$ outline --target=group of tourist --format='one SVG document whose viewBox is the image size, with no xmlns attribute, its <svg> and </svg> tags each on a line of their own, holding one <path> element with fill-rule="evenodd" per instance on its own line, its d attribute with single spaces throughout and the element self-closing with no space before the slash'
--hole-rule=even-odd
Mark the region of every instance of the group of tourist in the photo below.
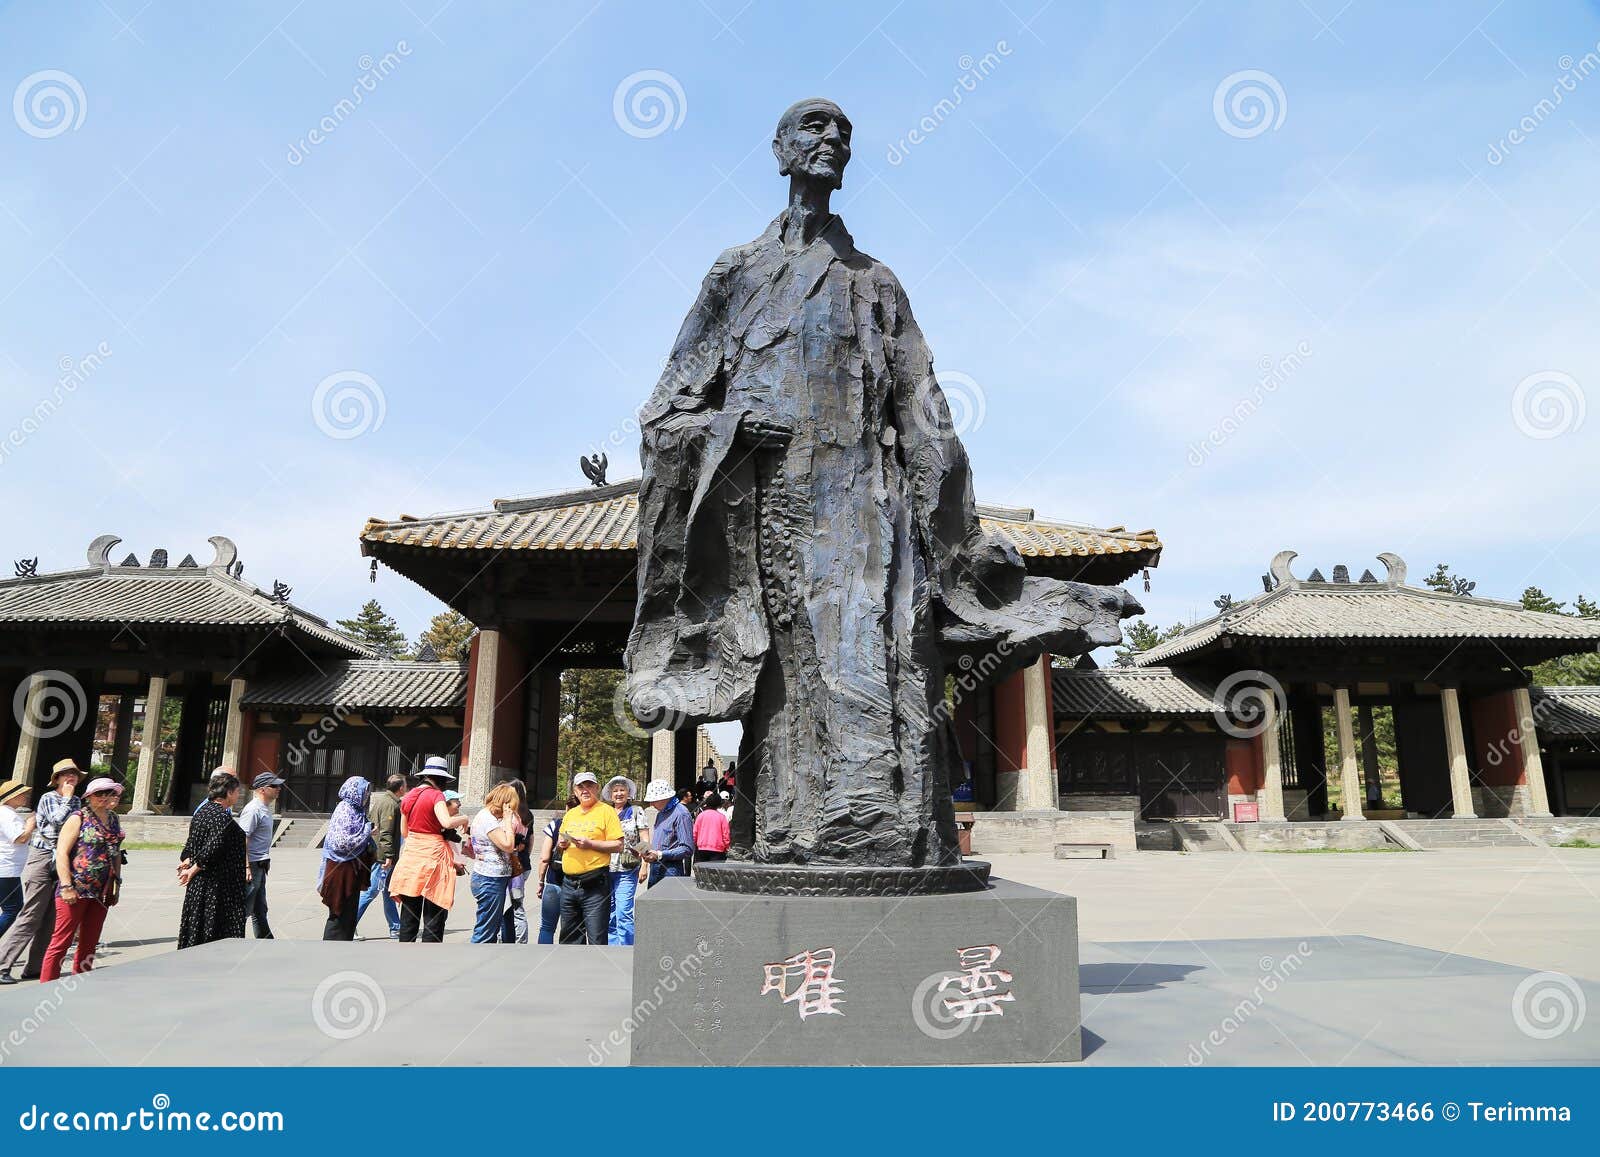
<svg viewBox="0 0 1600 1157">
<path fill-rule="evenodd" d="M 692 863 L 725 859 L 730 843 L 731 783 L 708 782 L 679 793 L 661 780 L 649 783 L 641 800 L 629 778 L 616 775 L 602 787 L 592 771 L 575 774 L 567 810 L 537 831 L 527 788 L 515 779 L 494 786 L 475 815 L 465 815 L 447 759 L 428 757 L 413 787 L 397 773 L 376 790 L 363 775 L 346 778 L 324 834 L 316 890 L 327 912 L 322 939 L 352 941 L 370 904 L 381 901 L 389 938 L 404 942 L 441 942 L 459 879 L 468 875 L 475 907 L 472 943 L 633 944 L 637 890 L 692 871 Z M 108 777 L 95 778 L 78 794 L 87 773 L 69 758 L 53 767 L 49 791 L 29 813 L 30 785 L 12 779 L 0 783 L 0 984 L 14 984 L 16 965 L 46 981 L 57 979 L 74 941 L 73 972 L 90 971 L 109 909 L 117 903 L 126 856 L 116 808 L 124 787 Z M 244 784 L 225 766 L 211 774 L 205 799 L 193 814 L 176 869 L 177 884 L 184 889 L 177 948 L 244 936 L 250 923 L 257 939 L 272 939 L 267 895 L 274 831 L 273 806 L 286 781 L 263 772 L 250 783 L 248 801 L 234 818 Z"/>
<path fill-rule="evenodd" d="M 91 971 L 105 919 L 120 895 L 123 833 L 115 811 L 124 787 L 106 776 L 90 780 L 80 797 L 76 790 L 87 774 L 70 758 L 59 760 L 52 769 L 50 789 L 26 818 L 20 812 L 31 796 L 31 786 L 15 779 L 0 783 L 0 959 L 0 984 L 16 984 L 15 968 L 21 962 L 25 976 L 36 973 L 43 982 L 59 978 L 67 952 L 76 939 L 73 973 Z"/>
</svg>

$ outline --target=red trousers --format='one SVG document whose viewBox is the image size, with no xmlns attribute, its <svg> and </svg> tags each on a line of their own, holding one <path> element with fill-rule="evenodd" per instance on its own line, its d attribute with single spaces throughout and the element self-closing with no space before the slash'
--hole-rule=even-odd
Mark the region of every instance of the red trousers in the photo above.
<svg viewBox="0 0 1600 1157">
<path fill-rule="evenodd" d="M 68 948 L 76 934 L 77 946 L 74 956 L 74 975 L 90 972 L 103 927 L 109 911 L 107 906 L 97 901 L 81 897 L 70 905 L 58 896 L 55 901 L 56 922 L 53 934 L 41 968 L 40 980 L 46 983 L 59 979 Z"/>
</svg>

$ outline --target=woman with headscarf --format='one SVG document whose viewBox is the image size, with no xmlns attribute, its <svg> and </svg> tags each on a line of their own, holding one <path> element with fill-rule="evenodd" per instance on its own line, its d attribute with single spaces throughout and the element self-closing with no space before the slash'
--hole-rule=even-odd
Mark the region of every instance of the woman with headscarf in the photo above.
<svg viewBox="0 0 1600 1157">
<path fill-rule="evenodd" d="M 619 775 L 606 782 L 606 796 L 618 814 L 622 829 L 623 850 L 612 854 L 610 870 L 611 904 L 608 925 L 608 945 L 625 946 L 634 944 L 635 920 L 635 897 L 645 867 L 639 852 L 649 841 L 649 810 L 633 801 L 634 784 L 629 778 Z"/>
<path fill-rule="evenodd" d="M 457 870 L 451 845 L 443 838 L 446 831 L 470 827 L 471 817 L 452 814 L 443 794 L 445 785 L 456 780 L 445 758 L 433 755 L 426 760 L 419 785 L 405 795 L 400 805 L 406 839 L 391 877 L 391 891 L 401 908 L 400 942 L 442 942 L 446 919 L 454 900 Z"/>
<path fill-rule="evenodd" d="M 329 912 L 323 935 L 325 941 L 352 941 L 355 935 L 360 897 L 369 882 L 376 853 L 372 824 L 365 814 L 372 784 L 363 776 L 351 775 L 338 790 L 339 803 L 334 810 L 324 841 L 317 890 Z"/>
<path fill-rule="evenodd" d="M 114 809 L 124 789 L 114 781 L 103 776 L 89 783 L 84 799 L 85 805 L 68 818 L 61 830 L 56 851 L 57 888 L 55 925 L 39 978 L 46 983 L 58 979 L 68 948 L 77 940 L 73 964 L 73 975 L 90 972 L 108 911 L 118 901 L 123 833 Z"/>
<path fill-rule="evenodd" d="M 229 769 L 219 767 L 210 777 L 207 799 L 192 816 L 187 840 L 180 857 L 177 880 L 185 889 L 177 946 L 179 950 L 227 938 L 241 938 L 245 936 L 246 836 L 231 813 L 240 791 L 240 781 Z"/>
</svg>

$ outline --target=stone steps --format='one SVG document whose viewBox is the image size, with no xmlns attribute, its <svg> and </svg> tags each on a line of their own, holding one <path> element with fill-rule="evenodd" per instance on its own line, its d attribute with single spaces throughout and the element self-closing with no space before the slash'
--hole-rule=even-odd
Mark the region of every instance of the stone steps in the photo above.
<svg viewBox="0 0 1600 1157">
<path fill-rule="evenodd" d="M 1502 819 L 1430 819 L 1386 821 L 1411 838 L 1418 845 L 1425 850 L 1500 847 L 1522 848 L 1537 846 L 1539 841 L 1529 838 L 1513 824 Z"/>
<path fill-rule="evenodd" d="M 1240 850 L 1236 841 L 1231 838 L 1225 826 L 1220 822 L 1203 822 L 1185 821 L 1171 824 L 1181 851 L 1192 853 L 1233 852 Z"/>
<path fill-rule="evenodd" d="M 319 846 L 328 821 L 326 817 L 316 816 L 296 816 L 292 817 L 279 817 L 276 824 L 273 844 L 273 848 L 309 848 Z"/>
</svg>

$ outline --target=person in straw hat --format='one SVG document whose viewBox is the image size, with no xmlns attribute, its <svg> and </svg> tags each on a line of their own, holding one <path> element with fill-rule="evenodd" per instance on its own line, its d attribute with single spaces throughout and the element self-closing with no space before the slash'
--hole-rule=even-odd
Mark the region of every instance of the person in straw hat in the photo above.
<svg viewBox="0 0 1600 1157">
<path fill-rule="evenodd" d="M 31 812 L 25 815 L 15 809 L 26 807 L 32 788 L 21 780 L 9 779 L 0 783 L 0 936 L 14 920 L 21 909 L 23 901 L 22 875 L 29 855 L 30 843 L 36 824 L 36 818 Z"/>
<path fill-rule="evenodd" d="M 51 791 L 40 800 L 35 815 L 35 829 L 30 839 L 30 849 L 22 876 L 23 903 L 19 913 L 0 939 L 0 985 L 18 983 L 11 970 L 26 957 L 24 980 L 37 974 L 54 930 L 55 896 L 55 855 L 58 838 L 64 824 L 82 805 L 75 791 L 85 774 L 72 758 L 63 758 L 52 767 Z"/>
<path fill-rule="evenodd" d="M 472 817 L 452 813 L 445 797 L 445 786 L 456 781 L 446 758 L 439 756 L 429 756 L 419 777 L 423 781 L 400 801 L 404 842 L 391 877 L 390 890 L 400 906 L 400 942 L 441 943 L 446 920 L 454 899 L 457 872 L 452 848 L 443 833 L 468 827 Z"/>
</svg>

